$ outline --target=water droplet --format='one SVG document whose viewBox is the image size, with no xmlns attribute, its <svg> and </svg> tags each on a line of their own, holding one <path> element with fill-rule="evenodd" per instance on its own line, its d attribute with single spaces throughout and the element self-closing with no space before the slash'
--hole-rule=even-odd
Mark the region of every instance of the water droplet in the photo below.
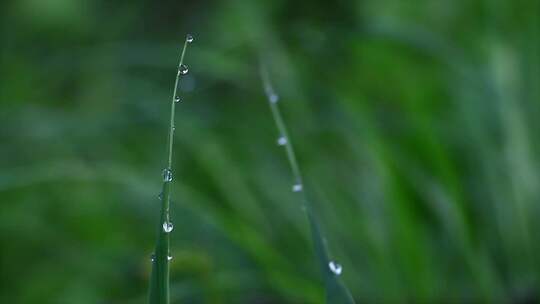
<svg viewBox="0 0 540 304">
<path fill-rule="evenodd" d="M 176 96 L 174 100 L 176 102 L 180 102 L 181 100 L 179 96 Z"/>
<path fill-rule="evenodd" d="M 150 258 L 152 262 L 154 262 L 156 258 L 155 254 L 151 254 L 151 257 Z"/>
<path fill-rule="evenodd" d="M 342 266 L 336 262 L 334 261 L 330 261 L 328 265 L 330 270 L 336 275 L 340 275 L 342 272 Z"/>
<path fill-rule="evenodd" d="M 272 104 L 273 103 L 277 103 L 279 99 L 279 96 L 277 94 L 273 93 L 269 96 L 269 99 Z"/>
<path fill-rule="evenodd" d="M 190 34 L 189 33 L 186 37 L 186 41 L 189 43 L 192 43 L 194 39 L 194 37 Z"/>
<path fill-rule="evenodd" d="M 169 261 L 170 261 L 174 258 L 172 256 L 168 256 L 167 259 Z"/>
<path fill-rule="evenodd" d="M 277 142 L 279 146 L 283 146 L 287 144 L 287 138 L 284 136 L 282 136 L 278 138 Z"/>
<path fill-rule="evenodd" d="M 172 128 L 173 132 L 176 128 L 174 125 Z"/>
<path fill-rule="evenodd" d="M 172 223 L 170 222 L 164 222 L 163 225 L 163 231 L 166 233 L 170 233 L 173 229 L 174 227 Z"/>
<path fill-rule="evenodd" d="M 292 188 L 293 192 L 298 192 L 302 191 L 303 187 L 302 184 L 294 184 Z"/>
<path fill-rule="evenodd" d="M 179 67 L 178 72 L 180 75 L 185 75 L 187 74 L 189 70 L 187 65 L 183 64 L 182 63 Z"/>
<path fill-rule="evenodd" d="M 173 180 L 173 176 L 172 171 L 168 169 L 164 169 L 163 172 L 163 181 L 165 182 L 169 182 Z"/>
</svg>

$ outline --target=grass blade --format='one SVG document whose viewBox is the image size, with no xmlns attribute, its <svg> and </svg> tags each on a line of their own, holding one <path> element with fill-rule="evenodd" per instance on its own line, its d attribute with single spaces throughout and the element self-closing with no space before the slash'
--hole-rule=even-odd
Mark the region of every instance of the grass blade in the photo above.
<svg viewBox="0 0 540 304">
<path fill-rule="evenodd" d="M 278 105 L 279 97 L 274 90 L 269 78 L 268 71 L 265 65 L 261 64 L 260 72 L 264 90 L 269 103 L 273 118 L 279 133 L 278 145 L 284 146 L 294 179 L 292 190 L 302 196 L 301 199 L 310 227 L 311 236 L 313 243 L 316 257 L 319 264 L 320 270 L 323 274 L 326 294 L 326 302 L 334 304 L 354 304 L 355 302 L 346 286 L 339 280 L 342 270 L 341 265 L 331 259 L 324 239 L 313 207 L 305 192 L 301 173 L 289 135 Z"/>
<path fill-rule="evenodd" d="M 163 171 L 163 181 L 162 192 L 160 196 L 161 201 L 160 218 L 158 226 L 157 239 L 154 253 L 152 256 L 152 271 L 150 279 L 149 304 L 169 304 L 169 264 L 171 259 L 170 252 L 170 237 L 169 235 L 173 228 L 169 214 L 171 191 L 171 184 L 173 179 L 172 162 L 174 135 L 175 125 L 174 121 L 175 115 L 175 104 L 180 101 L 177 92 L 181 76 L 187 74 L 188 70 L 183 62 L 188 43 L 192 43 L 193 39 L 192 35 L 187 35 L 181 53 L 171 102 L 170 119 L 167 148 L 168 154 L 166 167 Z"/>
</svg>

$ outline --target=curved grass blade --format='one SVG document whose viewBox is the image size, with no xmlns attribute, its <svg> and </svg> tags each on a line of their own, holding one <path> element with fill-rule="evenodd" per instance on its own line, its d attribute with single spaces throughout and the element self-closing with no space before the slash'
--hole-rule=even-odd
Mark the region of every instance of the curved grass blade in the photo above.
<svg viewBox="0 0 540 304">
<path fill-rule="evenodd" d="M 305 212 L 310 226 L 310 230 L 316 257 L 318 261 L 320 269 L 323 275 L 326 295 L 326 303 L 339 304 L 355 304 L 354 300 L 346 287 L 339 279 L 342 269 L 341 265 L 331 259 L 313 207 L 304 190 L 303 181 L 301 173 L 289 135 L 278 105 L 279 97 L 274 90 L 269 78 L 268 71 L 265 65 L 261 63 L 260 72 L 264 90 L 269 103 L 273 118 L 276 124 L 279 133 L 278 144 L 284 146 L 294 179 L 292 190 L 300 195 Z"/>
<path fill-rule="evenodd" d="M 171 259 L 170 252 L 170 239 L 169 235 L 173 228 L 170 218 L 169 212 L 171 192 L 171 184 L 173 179 L 172 162 L 173 146 L 175 125 L 174 121 L 175 115 L 175 105 L 180 99 L 177 92 L 181 76 L 187 74 L 188 68 L 183 63 L 187 45 L 193 41 L 193 37 L 187 34 L 180 57 L 173 93 L 171 104 L 167 150 L 168 152 L 167 165 L 163 172 L 163 181 L 162 192 L 160 196 L 161 201 L 160 218 L 158 226 L 157 239 L 154 253 L 152 256 L 152 271 L 150 279 L 149 300 L 150 304 L 169 304 L 169 264 Z"/>
</svg>

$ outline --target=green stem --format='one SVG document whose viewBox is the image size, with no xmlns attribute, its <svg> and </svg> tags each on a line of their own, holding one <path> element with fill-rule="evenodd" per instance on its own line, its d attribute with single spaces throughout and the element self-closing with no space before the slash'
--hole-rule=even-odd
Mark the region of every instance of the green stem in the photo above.
<svg viewBox="0 0 540 304">
<path fill-rule="evenodd" d="M 182 75 L 182 70 L 183 62 L 190 36 L 188 35 L 184 43 L 178 66 L 178 70 L 175 82 L 171 104 L 170 121 L 168 134 L 167 153 L 168 151 L 167 165 L 163 172 L 163 182 L 161 198 L 160 221 L 158 225 L 158 235 L 155 250 L 152 259 L 152 269 L 149 294 L 149 304 L 169 304 L 170 301 L 169 290 L 170 239 L 169 235 L 172 230 L 172 225 L 169 214 L 172 178 L 172 163 L 175 123 L 175 106 L 180 79 Z"/>
<path fill-rule="evenodd" d="M 309 200 L 304 189 L 302 176 L 289 135 L 278 105 L 278 96 L 275 92 L 269 78 L 268 71 L 265 65 L 261 64 L 260 72 L 264 90 L 266 94 L 276 126 L 280 135 L 284 140 L 279 144 L 284 145 L 295 183 L 293 186 L 293 192 L 300 192 L 302 196 L 302 202 L 309 224 L 315 254 L 318 260 L 320 269 L 324 277 L 327 303 L 338 304 L 354 304 L 354 301 L 348 289 L 336 278 L 341 272 L 341 268 L 337 274 L 329 267 L 331 263 L 335 263 L 330 259 L 325 239 L 322 235 L 321 229 L 314 212 L 314 209 Z"/>
<path fill-rule="evenodd" d="M 178 70 L 175 82 L 171 104 L 170 123 L 169 127 L 168 140 L 168 160 L 167 167 L 170 171 L 172 168 L 173 142 L 175 115 L 175 104 L 176 104 L 175 100 L 177 97 L 177 93 L 179 82 L 180 82 L 181 72 L 180 70 L 182 66 L 188 42 L 188 38 L 186 37 L 181 54 L 178 66 Z"/>
</svg>

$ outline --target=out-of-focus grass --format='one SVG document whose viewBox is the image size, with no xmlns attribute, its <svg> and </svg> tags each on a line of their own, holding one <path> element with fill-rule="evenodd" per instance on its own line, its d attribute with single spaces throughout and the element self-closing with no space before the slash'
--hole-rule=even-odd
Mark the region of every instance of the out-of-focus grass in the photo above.
<svg viewBox="0 0 540 304">
<path fill-rule="evenodd" d="M 539 4 L 533 1 L 457 1 L 441 3 L 426 1 L 387 1 L 308 3 L 230 1 L 219 5 L 208 2 L 173 4 L 136 1 L 125 3 L 62 1 L 47 7 L 48 11 L 37 19 L 32 1 L 2 4 L 0 23 L 0 264 L 0 303 L 54 303 L 145 302 L 159 190 L 156 168 L 162 167 L 165 122 L 170 79 L 165 72 L 175 65 L 175 55 L 186 31 L 194 32 L 201 41 L 193 47 L 192 65 L 197 67 L 182 86 L 186 102 L 177 117 L 176 178 L 173 221 L 178 224 L 172 237 L 171 294 L 172 303 L 323 303 L 324 295 L 310 248 L 304 215 L 289 190 L 289 170 L 277 147 L 268 148 L 275 139 L 273 125 L 261 96 L 256 64 L 260 48 L 269 53 L 276 86 L 289 102 L 285 113 L 307 182 L 311 186 L 330 248 L 344 267 L 342 277 L 358 302 L 517 302 L 538 299 L 538 191 L 539 77 Z"/>
<path fill-rule="evenodd" d="M 324 283 L 325 295 L 326 303 L 354 304 L 355 302 L 349 290 L 342 282 L 339 278 L 342 272 L 342 267 L 340 263 L 333 258 L 332 254 L 328 249 L 327 243 L 316 212 L 309 195 L 305 188 L 304 181 L 293 146 L 292 141 L 287 130 L 286 124 L 281 113 L 279 105 L 279 96 L 274 89 L 270 79 L 268 68 L 264 62 L 261 62 L 260 70 L 262 83 L 276 128 L 278 132 L 276 143 L 284 148 L 291 170 L 292 183 L 291 190 L 297 194 L 299 207 L 305 212 L 309 225 L 310 239 L 313 244 L 314 257 L 317 261 L 319 265 L 319 270 L 322 276 Z"/>
</svg>

